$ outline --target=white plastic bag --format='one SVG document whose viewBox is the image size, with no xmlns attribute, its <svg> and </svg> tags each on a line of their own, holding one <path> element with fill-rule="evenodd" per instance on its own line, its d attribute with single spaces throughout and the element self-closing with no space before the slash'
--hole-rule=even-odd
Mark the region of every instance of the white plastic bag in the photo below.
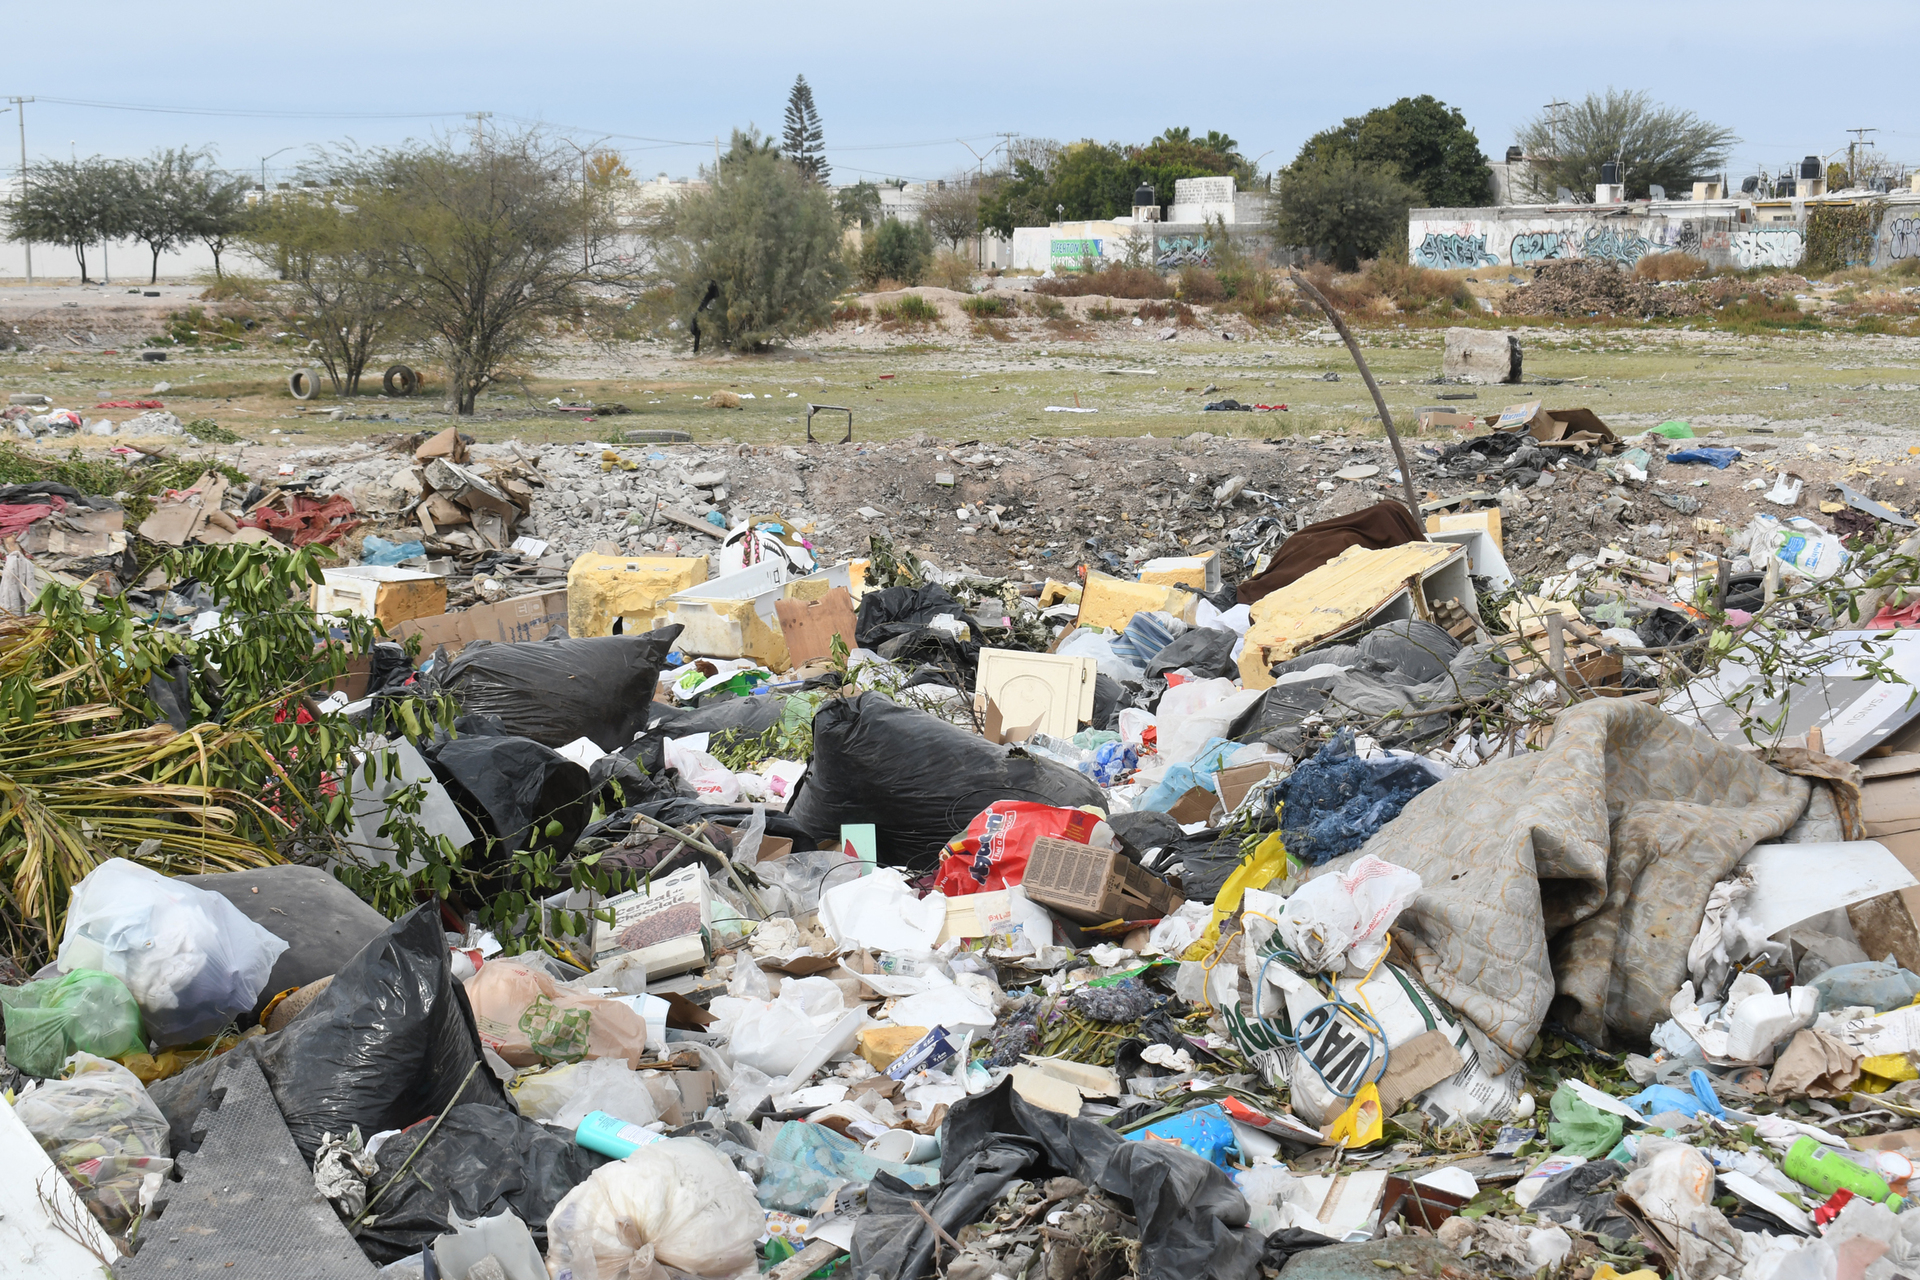
<svg viewBox="0 0 1920 1280">
<path fill-rule="evenodd" d="M 875 951 L 924 950 L 932 948 L 946 920 L 946 897 L 932 892 L 923 899 L 916 896 L 899 871 L 883 867 L 861 878 L 838 877 L 822 892 L 819 903 L 820 925 L 843 950 L 863 946 Z"/>
<path fill-rule="evenodd" d="M 703 802 L 731 805 L 740 800 L 740 784 L 732 773 L 707 751 L 710 734 L 701 733 L 682 738 L 665 738 L 663 760 L 666 768 L 677 770 L 685 782 L 694 787 Z"/>
<path fill-rule="evenodd" d="M 641 1127 L 658 1118 L 658 1110 L 646 1080 L 619 1058 L 602 1058 L 559 1066 L 519 1077 L 511 1095 L 522 1116 L 572 1129 L 590 1112 L 601 1111 Z"/>
<path fill-rule="evenodd" d="M 122 979 L 134 996 L 151 1040 L 163 1047 L 188 1043 L 213 1034 L 238 1015 L 251 1011 L 288 943 L 251 921 L 220 894 L 182 882 L 116 857 L 95 868 L 73 888 L 57 962 L 63 973 L 83 968 L 102 970 Z"/>
<path fill-rule="evenodd" d="M 755 1263 L 754 1244 L 765 1229 L 765 1212 L 728 1160 L 699 1139 L 678 1138 L 647 1144 L 621 1160 L 603 1165 L 562 1200 L 548 1219 L 548 1268 L 554 1280 L 667 1280 L 666 1266 L 706 1277 L 730 1277 Z"/>
<path fill-rule="evenodd" d="M 1417 873 L 1366 854 L 1341 872 L 1313 879 L 1287 900 L 1277 929 L 1287 949 L 1299 958 L 1302 972 L 1367 972 L 1385 950 L 1387 932 L 1404 907 L 1419 893 L 1422 883 Z"/>
</svg>

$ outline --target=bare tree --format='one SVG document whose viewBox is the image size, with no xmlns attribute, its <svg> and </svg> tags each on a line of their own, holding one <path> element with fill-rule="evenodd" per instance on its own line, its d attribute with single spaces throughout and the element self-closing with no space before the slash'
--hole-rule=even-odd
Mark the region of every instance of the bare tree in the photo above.
<svg viewBox="0 0 1920 1280">
<path fill-rule="evenodd" d="M 936 240 L 943 242 L 957 253 L 961 244 L 978 233 L 980 222 L 980 195 L 967 178 L 950 178 L 942 186 L 928 190 L 921 201 L 921 219 Z"/>
<path fill-rule="evenodd" d="M 1590 92 L 1581 102 L 1534 117 L 1520 132 L 1518 142 L 1532 161 L 1529 170 L 1535 196 L 1550 197 L 1558 186 L 1590 191 L 1599 183 L 1603 164 L 1617 161 L 1629 198 L 1645 197 L 1653 183 L 1677 191 L 1696 179 L 1718 172 L 1727 162 L 1735 137 L 1732 131 L 1702 119 L 1690 111 L 1658 105 L 1643 91 L 1618 91 L 1610 88 L 1603 94 Z"/>
<path fill-rule="evenodd" d="M 309 346 L 325 368 L 336 394 L 355 395 L 376 343 L 406 319 L 412 284 L 378 231 L 353 206 L 337 203 L 331 188 L 300 192 L 263 204 L 247 229 L 246 251 L 258 261 L 275 269 L 287 285 L 276 292 L 276 317 L 289 328 L 307 337 Z"/>
<path fill-rule="evenodd" d="M 535 346 L 551 321 L 580 310 L 582 285 L 621 279 L 623 272 L 610 253 L 614 227 L 604 191 L 589 184 L 584 198 L 577 176 L 577 152 L 555 143 L 538 131 L 484 135 L 469 149 L 443 141 L 420 147 L 371 153 L 357 165 L 351 197 L 356 222 L 407 283 L 407 310 L 447 364 L 449 406 L 456 414 L 472 414 L 478 394 Z"/>
</svg>

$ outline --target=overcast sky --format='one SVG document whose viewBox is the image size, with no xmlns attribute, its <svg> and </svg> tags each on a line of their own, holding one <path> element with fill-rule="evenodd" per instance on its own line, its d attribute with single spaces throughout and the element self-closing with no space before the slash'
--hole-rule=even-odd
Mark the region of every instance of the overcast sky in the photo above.
<svg viewBox="0 0 1920 1280">
<path fill-rule="evenodd" d="M 225 167 L 255 172 L 270 151 L 269 177 L 286 175 L 310 145 L 343 138 L 382 144 L 470 126 L 463 113 L 491 111 L 497 124 L 543 121 L 622 150 L 636 175 L 692 176 L 734 126 L 779 132 L 787 90 L 798 72 L 813 84 L 835 180 L 947 177 L 993 147 L 1002 130 L 1062 140 L 1144 141 L 1171 124 L 1228 131 L 1264 171 L 1287 161 L 1310 133 L 1403 96 L 1430 93 L 1463 111 L 1488 157 L 1499 160 L 1520 126 L 1546 103 L 1612 87 L 1642 89 L 1737 132 L 1733 177 L 1841 149 L 1862 125 L 1892 157 L 1920 164 L 1920 120 L 1901 84 L 1920 38 L 1920 4 L 1859 1 L 1555 5 L 1494 0 L 1462 6 L 1387 0 L 1305 5 L 1216 0 L 1200 4 L 1062 6 L 983 0 L 968 4 L 715 2 L 635 5 L 576 0 L 300 5 L 205 3 L 182 9 L 112 0 L 82 4 L 15 1 L 7 7 L 7 58 L 0 93 L 38 96 L 26 109 L 28 155 L 136 155 L 162 145 L 212 145 Z M 0 165 L 18 164 L 18 117 L 0 114 Z"/>
</svg>

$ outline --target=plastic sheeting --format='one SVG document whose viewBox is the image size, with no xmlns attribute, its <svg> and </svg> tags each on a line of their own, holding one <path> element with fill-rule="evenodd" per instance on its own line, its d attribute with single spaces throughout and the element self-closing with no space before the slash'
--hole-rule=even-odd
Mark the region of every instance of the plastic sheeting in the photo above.
<svg viewBox="0 0 1920 1280">
<path fill-rule="evenodd" d="M 877 650 L 882 643 L 908 635 L 921 629 L 934 618 L 941 615 L 964 616 L 964 609 L 946 589 L 934 583 L 918 587 L 892 587 L 869 591 L 861 597 L 856 618 L 855 637 L 858 647 Z"/>
<path fill-rule="evenodd" d="M 498 854 L 508 856 L 539 838 L 562 851 L 570 848 L 589 820 L 594 789 L 591 772 L 548 747 L 525 737 L 463 737 L 427 744 L 423 752 L 454 800 L 499 843 Z M 562 831 L 555 837 L 541 837 L 545 825 L 557 819 Z"/>
<path fill-rule="evenodd" d="M 1184 668 L 1198 678 L 1236 677 L 1239 673 L 1234 653 L 1240 638 L 1234 631 L 1217 628 L 1198 627 L 1180 635 L 1150 657 L 1144 668 L 1146 678 L 1164 677 L 1168 672 Z"/>
<path fill-rule="evenodd" d="M 627 744 L 646 727 L 661 668 L 682 628 L 672 625 L 644 634 L 519 643 L 472 642 L 452 662 L 441 684 L 468 712 L 496 716 L 505 732 L 558 748 L 584 735 L 609 752 Z"/>
<path fill-rule="evenodd" d="M 931 867 L 947 841 L 965 829 L 974 816 L 997 800 L 1027 800 L 1062 807 L 1105 804 L 1104 792 L 1079 772 L 1032 756 L 1016 746 L 998 745 L 913 708 L 899 706 L 879 694 L 870 692 L 825 703 L 814 717 L 814 760 L 788 812 L 795 821 L 812 831 L 835 836 L 843 824 L 873 823 L 880 857 L 883 862 Z"/>
<path fill-rule="evenodd" d="M 1504 1070 L 1532 1044 L 1556 994 L 1571 1002 L 1570 1029 L 1603 1047 L 1617 1035 L 1643 1043 L 1688 975 L 1687 954 L 1712 889 L 1753 846 L 1784 834 L 1808 807 L 1809 781 L 1779 772 L 1646 704 L 1597 698 L 1560 713 L 1549 746 L 1456 775 L 1412 798 L 1398 819 L 1360 850 L 1415 871 L 1426 887 L 1399 919 L 1395 934 L 1409 945 L 1420 979 L 1483 1035 L 1491 1071 Z"/>
</svg>

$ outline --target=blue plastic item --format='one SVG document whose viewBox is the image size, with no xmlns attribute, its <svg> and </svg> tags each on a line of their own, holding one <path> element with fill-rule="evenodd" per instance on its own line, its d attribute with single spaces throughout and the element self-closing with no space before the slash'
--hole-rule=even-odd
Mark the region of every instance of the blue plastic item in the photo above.
<svg viewBox="0 0 1920 1280">
<path fill-rule="evenodd" d="M 425 549 L 422 541 L 395 543 L 370 534 L 364 540 L 361 551 L 361 564 L 375 566 L 394 566 L 407 559 L 424 555 Z"/>
<path fill-rule="evenodd" d="M 707 513 L 705 517 L 706 522 L 719 528 L 726 529 L 726 523 L 724 515 L 716 509 Z"/>
<path fill-rule="evenodd" d="M 1644 1115 L 1656 1115 L 1668 1112 L 1678 1112 L 1691 1118 L 1703 1110 L 1714 1111 L 1720 1107 L 1716 1097 L 1713 1107 L 1708 1107 L 1695 1094 L 1665 1085 L 1655 1084 L 1647 1087 L 1640 1093 L 1623 1100 Z"/>
<path fill-rule="evenodd" d="M 644 1145 L 662 1140 L 663 1135 L 600 1111 L 594 1111 L 585 1116 L 576 1128 L 575 1144 L 620 1160 Z"/>
<path fill-rule="evenodd" d="M 1112 785 L 1119 776 L 1134 771 L 1138 766 L 1138 755 L 1134 749 L 1122 742 L 1106 742 L 1095 748 L 1095 761 L 1081 769 L 1103 787 Z"/>
<path fill-rule="evenodd" d="M 1434 785 L 1438 778 L 1421 763 L 1401 757 L 1373 760 L 1361 760 L 1355 752 L 1353 729 L 1343 728 L 1281 783 L 1275 794 L 1282 806 L 1280 810 L 1281 835 L 1290 854 L 1316 867 L 1357 848 L 1394 819 L 1415 796 Z"/>
<path fill-rule="evenodd" d="M 1129 1140 L 1166 1142 L 1178 1146 L 1225 1169 L 1231 1170 L 1230 1160 L 1239 1154 L 1231 1124 L 1218 1102 L 1196 1108 L 1128 1134 Z"/>
<path fill-rule="evenodd" d="M 1696 1068 L 1690 1072 L 1689 1079 L 1695 1098 L 1699 1100 L 1701 1108 L 1717 1118 L 1725 1119 L 1725 1110 L 1718 1098 L 1710 1078 L 1704 1070 Z"/>
<path fill-rule="evenodd" d="M 1879 1013 L 1910 1004 L 1920 993 L 1920 976 L 1902 968 L 1897 962 L 1888 959 L 1853 963 L 1829 968 L 1807 983 L 1820 994 L 1819 1010 L 1823 1012 L 1855 1006 L 1869 1006 Z"/>
<path fill-rule="evenodd" d="M 1666 455 L 1666 462 L 1674 464 L 1701 464 L 1710 465 L 1718 469 L 1724 469 L 1742 456 L 1739 448 L 1702 446 L 1695 448 L 1671 452 Z"/>
</svg>

